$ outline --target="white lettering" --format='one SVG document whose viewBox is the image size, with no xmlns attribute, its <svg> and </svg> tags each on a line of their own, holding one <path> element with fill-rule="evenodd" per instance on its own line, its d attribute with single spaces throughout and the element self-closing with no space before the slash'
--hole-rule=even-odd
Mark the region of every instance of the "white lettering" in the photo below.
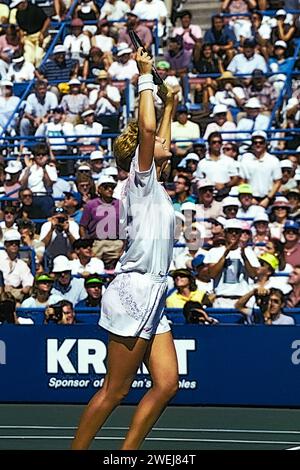
<svg viewBox="0 0 300 470">
<path fill-rule="evenodd" d="M 196 343 L 194 339 L 187 340 L 187 339 L 178 339 L 174 341 L 178 360 L 179 371 L 179 375 L 186 374 L 188 374 L 188 351 L 195 351 L 196 347 L 195 346 Z"/>
<path fill-rule="evenodd" d="M 76 371 L 68 357 L 68 355 L 75 344 L 77 339 L 68 339 L 64 340 L 60 347 L 58 347 L 58 339 L 47 339 L 47 373 L 58 373 L 58 366 L 59 364 L 64 373 L 76 373 Z"/>
<path fill-rule="evenodd" d="M 291 346 L 292 349 L 294 349 L 296 350 L 292 353 L 291 360 L 294 365 L 296 365 L 300 364 L 300 340 L 294 340 Z"/>
<path fill-rule="evenodd" d="M 0 340 L 0 364 L 5 365 L 6 363 L 6 343 L 2 340 Z"/>
<path fill-rule="evenodd" d="M 78 342 L 78 373 L 85 374 L 89 373 L 89 366 L 92 365 L 96 374 L 106 373 L 106 368 L 104 362 L 106 355 L 106 347 L 104 343 L 98 340 L 86 339 L 79 339 Z"/>
</svg>

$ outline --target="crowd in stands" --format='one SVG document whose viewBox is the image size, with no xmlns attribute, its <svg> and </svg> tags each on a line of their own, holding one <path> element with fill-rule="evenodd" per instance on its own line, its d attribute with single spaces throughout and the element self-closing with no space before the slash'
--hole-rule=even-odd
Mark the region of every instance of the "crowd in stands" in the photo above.
<svg viewBox="0 0 300 470">
<path fill-rule="evenodd" d="M 134 30 L 154 56 L 158 72 L 177 95 L 172 125 L 172 157 L 165 171 L 163 185 L 173 204 L 176 217 L 176 241 L 169 279 L 169 290 L 166 302 L 167 309 L 182 309 L 187 322 L 209 324 L 219 323 L 205 309 L 237 309 L 243 316 L 245 323 L 294 324 L 294 318 L 282 312 L 283 307 L 300 308 L 300 68 L 299 54 L 300 34 L 300 6 L 298 0 L 220 0 L 219 10 L 211 17 L 211 28 L 204 32 L 194 21 L 191 11 L 182 9 L 177 12 L 162 0 L 105 0 L 0 0 L 0 275 L 0 321 L 4 304 L 8 310 L 25 311 L 29 314 L 12 318 L 20 324 L 34 324 L 34 309 L 42 309 L 46 323 L 76 324 L 76 313 L 90 307 L 99 313 L 102 293 L 118 269 L 118 262 L 126 244 L 121 201 L 128 174 L 116 166 L 112 151 L 113 139 L 136 114 L 138 70 L 129 31 Z M 157 116 L 161 115 L 162 101 L 155 94 Z"/>
</svg>

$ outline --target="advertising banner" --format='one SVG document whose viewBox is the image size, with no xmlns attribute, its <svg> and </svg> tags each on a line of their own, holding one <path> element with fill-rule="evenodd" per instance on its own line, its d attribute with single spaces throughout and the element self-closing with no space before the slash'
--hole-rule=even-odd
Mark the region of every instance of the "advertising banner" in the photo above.
<svg viewBox="0 0 300 470">
<path fill-rule="evenodd" d="M 199 404 L 222 405 L 300 406 L 300 327 L 283 327 L 226 325 L 208 326 L 187 325 L 185 326 L 174 326 L 173 330 L 179 366 L 179 391 L 173 401 L 174 404 L 183 405 Z M 88 325 L 64 326 L 60 325 L 26 326 L 2 325 L 0 329 L 0 402 L 86 403 L 95 392 L 102 386 L 106 371 L 107 343 L 106 333 L 100 327 Z M 135 404 L 151 386 L 151 378 L 144 364 L 138 372 L 125 403 Z M 120 369 L 123 360 L 120 356 Z"/>
</svg>

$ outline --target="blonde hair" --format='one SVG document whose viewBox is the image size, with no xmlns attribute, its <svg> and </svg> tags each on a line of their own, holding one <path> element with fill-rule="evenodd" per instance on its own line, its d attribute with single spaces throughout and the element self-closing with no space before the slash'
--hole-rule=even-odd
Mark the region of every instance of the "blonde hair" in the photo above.
<svg viewBox="0 0 300 470">
<path fill-rule="evenodd" d="M 117 165 L 122 169 L 128 172 L 130 169 L 131 161 L 138 144 L 138 123 L 136 120 L 132 120 L 125 129 L 120 136 L 117 137 L 114 143 L 113 150 Z"/>
</svg>

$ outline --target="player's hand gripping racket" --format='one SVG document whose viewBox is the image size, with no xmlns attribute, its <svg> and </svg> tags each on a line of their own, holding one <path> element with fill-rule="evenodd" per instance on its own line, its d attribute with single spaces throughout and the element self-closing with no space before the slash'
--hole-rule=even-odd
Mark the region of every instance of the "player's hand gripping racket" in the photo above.
<svg viewBox="0 0 300 470">
<path fill-rule="evenodd" d="M 153 81 L 158 87 L 158 94 L 164 102 L 168 91 L 166 86 L 159 74 L 155 66 L 153 64 L 152 69 Z M 129 30 L 129 34 L 130 38 L 135 50 L 136 50 L 141 47 L 142 47 L 145 52 L 146 50 L 139 37 L 134 30 Z"/>
</svg>

